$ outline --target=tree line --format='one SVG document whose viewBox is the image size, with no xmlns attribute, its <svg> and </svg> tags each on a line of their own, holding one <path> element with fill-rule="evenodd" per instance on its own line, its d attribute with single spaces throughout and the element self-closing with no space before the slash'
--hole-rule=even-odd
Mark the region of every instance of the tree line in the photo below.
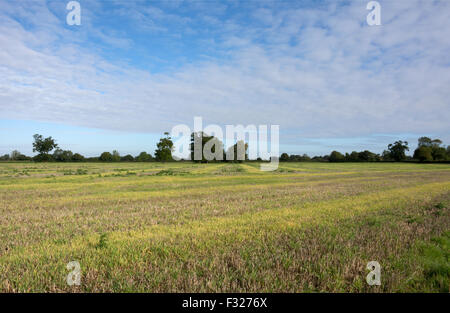
<svg viewBox="0 0 450 313">
<path fill-rule="evenodd" d="M 0 161 L 24 161 L 47 162 L 150 162 L 154 161 L 165 162 L 175 161 L 172 153 L 174 150 L 174 144 L 168 132 L 165 132 L 163 137 L 158 142 L 154 155 L 144 151 L 137 156 L 133 156 L 129 154 L 122 156 L 117 150 L 103 152 L 97 157 L 85 157 L 78 153 L 73 153 L 72 151 L 60 149 L 54 138 L 50 137 L 45 138 L 41 135 L 37 134 L 33 135 L 33 152 L 39 153 L 32 157 L 27 156 L 16 150 L 12 151 L 11 154 L 6 154 L 0 157 Z M 202 151 L 206 144 L 213 144 L 212 149 L 212 153 L 223 149 L 223 145 L 221 141 L 214 137 L 201 132 L 199 133 L 192 133 L 190 146 L 192 159 L 194 155 L 194 142 L 196 138 L 200 138 Z M 227 161 L 226 155 L 231 155 L 231 159 L 240 162 L 239 151 L 244 151 L 243 160 L 248 160 L 248 155 L 246 152 L 249 145 L 239 140 L 235 145 L 229 148 L 226 153 L 223 151 L 223 161 Z M 198 162 L 211 162 L 202 155 Z"/>
<path fill-rule="evenodd" d="M 406 151 L 409 151 L 408 142 L 400 140 L 388 145 L 387 150 L 384 150 L 382 154 L 377 154 L 367 150 L 359 152 L 355 151 L 343 154 L 337 151 L 332 151 L 329 155 L 309 157 L 307 154 L 300 155 L 289 155 L 286 153 L 282 153 L 279 160 L 283 162 L 294 161 L 314 161 L 337 162 L 375 162 L 386 161 L 390 162 L 397 161 L 443 162 L 444 161 L 450 161 L 450 146 L 444 147 L 442 141 L 439 139 L 432 139 L 428 137 L 420 137 L 418 140 L 418 146 L 415 150 L 413 156 L 406 155 Z"/>
<path fill-rule="evenodd" d="M 37 134 L 33 135 L 33 152 L 39 153 L 31 158 L 15 150 L 0 157 L 0 161 L 70 162 L 150 162 L 154 161 L 165 162 L 175 161 L 172 155 L 174 145 L 169 133 L 165 132 L 163 137 L 159 141 L 153 155 L 144 151 L 135 157 L 129 154 L 121 156 L 117 150 L 110 152 L 103 152 L 99 157 L 87 157 L 69 150 L 60 149 L 55 139 Z M 408 142 L 400 140 L 388 145 L 387 149 L 380 155 L 367 150 L 359 152 L 343 153 L 334 150 L 328 155 L 310 157 L 306 154 L 300 155 L 281 153 L 279 160 L 283 162 L 299 162 L 308 161 L 331 162 L 369 162 L 392 161 L 408 161 L 435 162 L 450 161 L 450 146 L 444 147 L 441 139 L 432 139 L 428 137 L 419 137 L 418 145 L 412 157 L 405 154 L 409 151 Z M 218 139 L 202 132 L 192 133 L 190 146 L 191 160 L 194 160 L 195 143 L 201 145 L 201 153 L 206 145 L 217 158 L 209 161 L 203 154 L 196 162 L 226 162 L 230 161 L 237 162 L 249 161 L 247 152 L 248 144 L 243 141 L 239 141 L 225 151 L 223 143 Z M 263 161 L 259 158 L 251 161 Z"/>
</svg>

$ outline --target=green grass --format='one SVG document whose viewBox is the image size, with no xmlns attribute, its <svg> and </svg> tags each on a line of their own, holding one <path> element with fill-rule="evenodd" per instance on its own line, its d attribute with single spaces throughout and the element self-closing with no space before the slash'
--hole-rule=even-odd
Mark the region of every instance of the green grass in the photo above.
<svg viewBox="0 0 450 313">
<path fill-rule="evenodd" d="M 419 252 L 421 260 L 424 265 L 424 269 L 422 273 L 422 277 L 418 278 L 415 283 L 418 285 L 424 283 L 428 291 L 438 291 L 448 293 L 450 283 L 449 279 L 450 275 L 450 231 L 446 231 L 442 236 L 432 238 L 430 242 L 422 243 L 419 246 Z"/>
<path fill-rule="evenodd" d="M 261 172 L 257 163 L 225 164 L 176 163 L 70 163 L 66 164 L 0 163 L 0 291 L 7 292 L 178 292 L 448 292 L 449 281 L 450 187 L 450 166 L 443 164 L 352 163 L 340 164 L 314 163 L 281 163 L 278 171 Z M 366 282 L 366 264 L 373 259 L 381 263 L 381 286 L 369 286 Z M 79 261 L 82 272 L 81 286 L 68 286 L 66 264 L 71 261 Z"/>
</svg>

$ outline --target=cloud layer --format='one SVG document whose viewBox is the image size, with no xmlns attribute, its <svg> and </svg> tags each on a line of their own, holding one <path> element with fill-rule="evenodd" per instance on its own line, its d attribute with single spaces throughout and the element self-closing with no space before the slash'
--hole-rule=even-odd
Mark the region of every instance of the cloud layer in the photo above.
<svg viewBox="0 0 450 313">
<path fill-rule="evenodd" d="M 205 123 L 230 124 L 279 124 L 281 129 L 290 131 L 281 141 L 290 144 L 299 143 L 298 138 L 321 138 L 369 136 L 376 134 L 435 134 L 449 141 L 450 99 L 450 1 L 381 1 L 382 26 L 369 27 L 366 23 L 366 1 L 322 3 L 318 6 L 288 2 L 167 2 L 163 3 L 117 2 L 108 7 L 106 2 L 93 2 L 86 6 L 82 3 L 82 25 L 77 29 L 65 25 L 65 3 L 26 1 L 13 2 L 0 0 L 0 114 L 1 118 L 60 122 L 80 126 L 139 132 L 162 132 L 179 123 L 192 124 L 193 116 L 202 116 Z M 109 26 L 115 19 L 126 26 Z M 154 48 L 147 38 L 152 38 L 160 45 Z"/>
</svg>

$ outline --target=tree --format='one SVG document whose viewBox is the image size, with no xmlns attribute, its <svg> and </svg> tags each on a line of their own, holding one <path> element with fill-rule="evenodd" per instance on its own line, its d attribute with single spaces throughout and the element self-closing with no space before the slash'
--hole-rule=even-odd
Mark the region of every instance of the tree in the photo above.
<svg viewBox="0 0 450 313">
<path fill-rule="evenodd" d="M 440 146 L 442 143 L 443 142 L 439 139 L 433 139 L 431 143 L 432 147 L 440 147 Z"/>
<path fill-rule="evenodd" d="M 46 159 L 45 155 L 48 155 L 49 152 L 56 148 L 58 148 L 58 146 L 55 141 L 52 137 L 43 138 L 43 136 L 38 134 L 36 134 L 32 137 L 34 138 L 33 147 L 33 152 L 37 152 L 42 155 L 42 159 Z"/>
<path fill-rule="evenodd" d="M 10 155 L 4 155 L 3 157 L 9 156 L 9 160 L 16 161 L 27 161 L 32 159 L 23 154 L 16 150 L 13 150 Z"/>
<path fill-rule="evenodd" d="M 217 138 L 213 136 L 210 136 L 203 132 L 195 132 L 191 134 L 190 148 L 191 158 L 192 161 L 206 163 L 210 161 L 222 161 L 224 158 L 224 152 L 223 143 Z M 201 160 L 195 160 L 195 155 L 196 157 L 195 148 L 201 149 Z M 207 151 L 210 155 L 205 156 L 204 151 Z"/>
<path fill-rule="evenodd" d="M 133 156 L 129 154 L 127 156 L 126 154 L 123 158 L 122 156 L 120 160 L 126 162 L 133 162 L 135 160 Z"/>
<path fill-rule="evenodd" d="M 163 162 L 167 161 L 171 161 L 173 160 L 172 155 L 172 151 L 174 150 L 174 146 L 170 136 L 168 132 L 164 132 L 165 137 L 161 138 L 157 145 L 157 149 L 155 151 L 155 157 L 157 161 L 163 161 Z"/>
<path fill-rule="evenodd" d="M 419 146 L 414 152 L 414 159 L 416 159 L 422 162 L 425 161 L 431 161 L 433 160 L 432 153 L 432 149 L 430 146 L 426 146 L 422 145 L 423 146 Z"/>
<path fill-rule="evenodd" d="M 35 162 L 48 162 L 53 161 L 53 156 L 50 154 L 46 154 L 43 153 L 35 155 L 32 159 Z"/>
<path fill-rule="evenodd" d="M 18 160 L 20 157 L 21 153 L 17 150 L 13 150 L 10 155 L 10 160 Z"/>
<path fill-rule="evenodd" d="M 438 161 L 447 159 L 447 152 L 445 148 L 441 147 L 442 141 L 439 139 L 433 139 L 433 140 L 428 137 L 420 137 L 418 140 L 418 147 L 414 153 L 415 156 L 417 150 L 417 159 L 423 161 L 427 160 L 428 161 L 434 160 Z M 431 159 L 429 159 L 428 152 L 431 154 Z"/>
<path fill-rule="evenodd" d="M 104 152 L 100 155 L 99 159 L 100 161 L 105 162 L 112 162 L 113 158 L 111 153 L 109 152 Z"/>
<path fill-rule="evenodd" d="M 312 161 L 321 162 L 325 162 L 329 161 L 329 156 L 327 155 L 323 155 L 325 156 L 315 156 L 311 159 Z"/>
<path fill-rule="evenodd" d="M 379 155 L 374 153 L 367 150 L 366 150 L 358 153 L 358 157 L 359 161 L 369 162 L 373 162 L 381 160 Z"/>
<path fill-rule="evenodd" d="M 309 161 L 312 159 L 306 154 L 302 154 L 304 155 L 289 155 L 289 161 L 296 162 Z"/>
<path fill-rule="evenodd" d="M 381 156 L 381 159 L 384 161 L 393 161 L 393 158 L 392 160 L 391 155 L 389 151 L 388 150 L 384 150 Z"/>
<path fill-rule="evenodd" d="M 62 162 L 68 162 L 72 161 L 73 154 L 72 152 L 68 150 L 56 149 L 53 154 L 53 158 L 55 161 Z"/>
<path fill-rule="evenodd" d="M 279 160 L 283 162 L 289 161 L 289 155 L 286 153 L 282 153 Z"/>
<path fill-rule="evenodd" d="M 405 151 L 409 151 L 408 142 L 406 141 L 401 141 L 401 140 L 388 145 L 388 148 L 390 156 L 393 160 L 397 161 L 401 161 L 406 159 L 406 156 Z"/>
<path fill-rule="evenodd" d="M 10 158 L 9 154 L 6 154 L 2 156 L 1 155 L 0 160 L 4 161 L 8 161 Z"/>
<path fill-rule="evenodd" d="M 432 140 L 428 137 L 420 137 L 418 140 L 418 147 L 431 147 L 432 145 Z"/>
<path fill-rule="evenodd" d="M 447 159 L 447 155 L 446 150 L 444 147 L 434 147 L 433 146 L 432 151 L 433 160 L 438 161 L 442 161 Z"/>
<path fill-rule="evenodd" d="M 358 152 L 354 151 L 353 151 L 348 155 L 346 155 L 346 160 L 350 162 L 356 162 L 360 161 L 360 156 Z"/>
<path fill-rule="evenodd" d="M 248 155 L 247 153 L 248 145 L 249 144 L 245 143 L 242 139 L 228 149 L 226 155 L 226 161 L 230 161 L 243 162 L 244 160 L 248 160 Z"/>
<path fill-rule="evenodd" d="M 152 155 L 145 152 L 141 152 L 135 159 L 135 161 L 140 162 L 148 162 L 152 161 L 153 158 Z"/>
<path fill-rule="evenodd" d="M 329 161 L 332 162 L 341 162 L 345 160 L 345 157 L 340 152 L 336 151 L 332 151 L 329 157 Z"/>
<path fill-rule="evenodd" d="M 310 161 L 311 159 L 307 154 L 303 154 L 300 158 L 299 161 Z"/>
<path fill-rule="evenodd" d="M 112 153 L 112 161 L 115 162 L 119 162 L 121 160 L 119 152 L 116 150 L 115 149 Z"/>
<path fill-rule="evenodd" d="M 77 162 L 83 162 L 85 160 L 84 156 L 80 155 L 82 154 L 76 153 L 72 156 L 72 161 Z"/>
</svg>

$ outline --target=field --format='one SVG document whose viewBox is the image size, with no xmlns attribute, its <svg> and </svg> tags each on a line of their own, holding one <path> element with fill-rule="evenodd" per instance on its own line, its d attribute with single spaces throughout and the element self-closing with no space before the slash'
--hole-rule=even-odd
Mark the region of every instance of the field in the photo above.
<svg viewBox="0 0 450 313">
<path fill-rule="evenodd" d="M 450 279 L 450 165 L 440 164 L 373 163 L 282 163 L 276 172 L 260 172 L 257 163 L 229 164 L 176 163 L 0 163 L 0 292 L 318 292 L 448 292 Z M 381 264 L 381 286 L 370 286 L 366 283 L 367 263 L 374 260 Z M 81 286 L 69 286 L 65 280 L 69 272 L 65 265 L 72 261 L 79 261 L 81 268 Z"/>
</svg>

